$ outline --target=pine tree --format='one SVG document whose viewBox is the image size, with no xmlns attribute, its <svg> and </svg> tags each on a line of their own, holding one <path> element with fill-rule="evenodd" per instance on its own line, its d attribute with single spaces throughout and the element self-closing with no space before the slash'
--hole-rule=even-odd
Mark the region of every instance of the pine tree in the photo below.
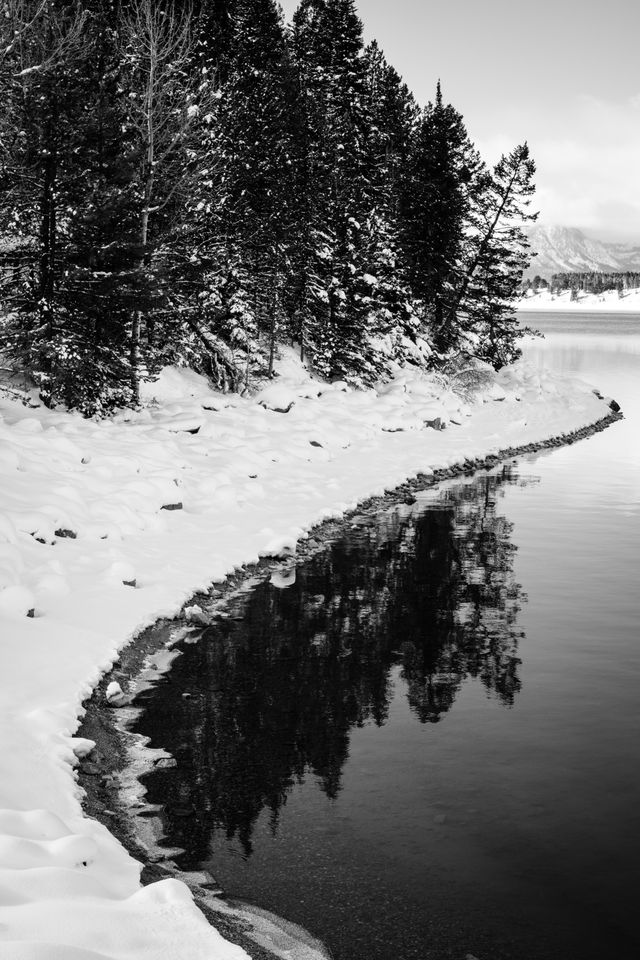
<svg viewBox="0 0 640 960">
<path fill-rule="evenodd" d="M 415 100 L 397 72 L 387 61 L 377 43 L 373 41 L 365 50 L 366 76 L 366 103 L 370 122 L 368 134 L 369 148 L 373 163 L 373 181 L 375 188 L 383 198 L 388 215 L 397 219 L 401 173 L 407 160 L 412 133 L 419 113 Z"/>
<path fill-rule="evenodd" d="M 457 343 L 460 331 L 456 315 L 456 294 L 465 235 L 475 195 L 482 177 L 482 163 L 469 139 L 460 114 L 450 105 L 444 105 L 439 82 L 435 102 L 427 107 L 416 124 L 402 182 L 400 207 L 402 244 L 408 265 L 409 280 L 414 296 L 420 301 L 424 318 L 428 321 L 435 350 L 444 354 Z"/>
<path fill-rule="evenodd" d="M 298 159 L 301 168 L 299 207 L 304 212 L 301 227 L 298 285 L 307 349 L 318 372 L 329 377 L 346 377 L 356 382 L 370 382 L 379 372 L 375 354 L 377 294 L 384 289 L 372 273 L 375 243 L 373 231 L 383 223 L 375 195 L 375 164 L 370 137 L 371 117 L 368 110 L 367 69 L 362 38 L 362 28 L 352 0 L 304 0 L 293 20 L 293 51 L 298 74 L 305 128 L 304 151 Z"/>
<path fill-rule="evenodd" d="M 537 213 L 529 212 L 534 186 L 535 165 L 526 142 L 501 158 L 492 171 L 485 176 L 473 220 L 474 231 L 469 233 L 461 277 L 456 290 L 453 311 L 473 337 L 475 354 L 498 368 L 518 358 L 521 352 L 517 344 L 519 338 L 528 331 L 519 328 L 515 307 L 523 272 L 530 265 L 529 242 L 523 226 L 537 218 Z"/>
<path fill-rule="evenodd" d="M 372 334 L 381 346 L 385 343 L 393 359 L 400 361 L 409 359 L 422 362 L 425 356 L 418 346 L 420 321 L 415 312 L 400 240 L 400 187 L 418 110 L 413 97 L 393 67 L 389 65 L 377 44 L 373 42 L 365 50 L 366 74 L 366 107 L 369 124 L 367 143 L 368 165 L 368 199 L 370 210 L 367 220 L 368 247 L 367 251 L 368 273 L 376 281 L 372 305 Z"/>
<path fill-rule="evenodd" d="M 101 408 L 101 396 L 106 392 L 125 402 L 129 396 L 119 390 L 121 344 L 111 325 L 95 315 L 96 298 L 87 277 L 96 265 L 90 261 L 82 279 L 78 268 L 82 260 L 76 242 L 78 222 L 85 204 L 91 203 L 99 151 L 93 149 L 98 132 L 95 121 L 101 78 L 96 69 L 100 51 L 98 18 L 76 3 L 23 1 L 8 8 L 10 40 L 4 62 L 4 174 L 2 203 L 6 219 L 4 233 L 11 269 L 5 273 L 10 312 L 5 326 L 9 356 L 34 378 L 43 401 L 50 407 L 62 402 L 91 414 Z"/>
<path fill-rule="evenodd" d="M 207 71 L 213 75 L 217 84 L 223 84 L 227 78 L 234 40 L 234 25 L 236 13 L 237 0 L 197 0 L 192 9 L 194 25 L 194 53 L 196 66 Z"/>
<path fill-rule="evenodd" d="M 210 341 L 225 342 L 232 352 L 223 363 L 227 380 L 238 380 L 243 367 L 245 384 L 251 368 L 261 364 L 261 354 L 265 354 L 268 371 L 272 370 L 277 332 L 285 325 L 283 295 L 288 273 L 289 227 L 292 201 L 291 124 L 287 106 L 289 71 L 281 12 L 273 0 L 237 0 L 226 82 L 220 86 L 198 159 L 202 172 L 199 185 L 189 203 L 196 236 L 202 239 L 197 253 L 201 263 L 206 262 L 200 304 L 206 304 L 206 326 Z M 257 341 L 262 335 L 263 347 Z"/>
<path fill-rule="evenodd" d="M 73 150 L 78 160 L 78 170 L 66 233 L 65 268 L 60 284 L 59 297 L 69 321 L 78 331 L 75 360 L 65 371 L 67 405 L 79 407 L 85 414 L 107 412 L 111 407 L 132 403 L 135 399 L 130 350 L 130 317 L 144 304 L 145 290 L 140 286 L 137 267 L 139 255 L 134 144 L 122 133 L 126 114 L 118 55 L 116 26 L 111 5 L 95 3 L 86 28 L 87 56 L 75 66 L 84 106 L 82 121 L 76 128 L 76 141 Z"/>
</svg>

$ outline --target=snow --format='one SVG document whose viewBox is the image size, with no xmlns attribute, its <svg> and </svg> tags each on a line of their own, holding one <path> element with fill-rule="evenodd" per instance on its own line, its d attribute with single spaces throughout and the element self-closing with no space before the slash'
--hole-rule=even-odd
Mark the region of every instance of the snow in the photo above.
<svg viewBox="0 0 640 960">
<path fill-rule="evenodd" d="M 44 409 L 32 395 L 0 390 L 0 627 L 3 653 L 0 716 L 0 953 L 4 960 L 236 960 L 247 954 L 227 942 L 202 918 L 185 884 L 169 879 L 140 888 L 140 867 L 100 823 L 84 818 L 74 768 L 92 749 L 91 741 L 75 737 L 82 703 L 128 639 L 161 616 L 173 616 L 193 593 L 262 555 L 293 554 L 297 540 L 321 520 L 338 516 L 368 496 L 383 493 L 413 475 L 583 427 L 608 414 L 607 405 L 580 382 L 562 382 L 521 362 L 495 375 L 484 369 L 473 397 L 437 377 L 398 370 L 393 382 L 361 392 L 311 379 L 292 351 L 283 351 L 277 379 L 252 398 L 212 393 L 204 379 L 186 370 L 169 369 L 144 390 L 144 408 L 103 421 L 87 421 L 74 414 Z M 291 561 L 282 560 L 271 581 L 284 590 L 296 575 Z M 106 692 L 115 702 L 123 695 L 115 682 Z M 193 605 L 188 618 L 198 623 L 199 608 Z M 445 430 L 424 426 L 438 420 Z"/>
<path fill-rule="evenodd" d="M 608 291 L 598 294 L 589 294 L 579 291 L 577 300 L 571 301 L 571 294 L 568 290 L 553 296 L 548 289 L 543 289 L 535 293 L 531 292 L 520 300 L 517 306 L 519 312 L 534 311 L 561 311 L 612 312 L 635 313 L 640 315 L 640 289 L 628 289 L 621 299 L 616 290 Z"/>
</svg>

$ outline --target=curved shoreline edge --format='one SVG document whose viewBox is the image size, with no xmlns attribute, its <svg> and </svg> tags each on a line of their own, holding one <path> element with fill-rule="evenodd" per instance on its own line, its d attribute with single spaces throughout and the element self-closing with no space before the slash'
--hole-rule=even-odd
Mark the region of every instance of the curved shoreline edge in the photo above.
<svg viewBox="0 0 640 960">
<path fill-rule="evenodd" d="M 239 945 L 255 960 L 272 960 L 277 955 L 257 943 L 250 935 L 250 924 L 239 917 L 215 908 L 214 882 L 207 884 L 183 874 L 172 863 L 155 860 L 136 829 L 136 820 L 122 795 L 121 778 L 129 764 L 129 747 L 132 735 L 127 733 L 117 708 L 106 703 L 105 690 L 112 680 L 133 691 L 148 657 L 169 645 L 170 634 L 181 624 L 186 624 L 185 609 L 209 595 L 200 591 L 191 596 L 172 620 L 160 620 L 140 633 L 121 651 L 119 659 L 108 673 L 104 674 L 83 707 L 85 711 L 78 734 L 96 742 L 96 749 L 78 765 L 78 781 L 84 793 L 83 808 L 86 815 L 101 822 L 135 859 L 142 863 L 141 883 L 145 885 L 168 878 L 179 878 L 190 888 L 195 902 L 208 921 L 228 940 Z M 448 480 L 472 476 L 518 457 L 566 446 L 595 435 L 625 417 L 616 402 L 612 400 L 609 414 L 584 427 L 540 441 L 502 449 L 485 457 L 465 460 L 427 475 L 419 473 L 382 495 L 366 498 L 339 518 L 326 520 L 312 527 L 296 544 L 295 559 L 301 564 L 326 541 L 336 536 L 353 517 L 367 511 L 379 510 L 383 505 L 404 502 L 416 492 Z M 215 581 L 216 599 L 224 601 L 255 577 L 264 575 L 282 562 L 282 558 L 269 556 L 236 569 L 221 582 Z"/>
</svg>

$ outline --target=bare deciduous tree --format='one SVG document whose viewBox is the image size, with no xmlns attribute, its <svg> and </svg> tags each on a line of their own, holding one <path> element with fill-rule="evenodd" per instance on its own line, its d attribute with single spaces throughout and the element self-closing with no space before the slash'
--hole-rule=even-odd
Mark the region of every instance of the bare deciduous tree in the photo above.
<svg viewBox="0 0 640 960">
<path fill-rule="evenodd" d="M 180 178 L 171 177 L 171 188 L 158 196 L 158 180 L 183 152 L 193 120 L 200 110 L 198 82 L 191 77 L 189 69 L 192 52 L 192 13 L 189 6 L 178 12 L 174 6 L 165 7 L 154 0 L 135 0 L 124 16 L 121 28 L 121 52 L 128 74 L 130 121 L 136 132 L 141 149 L 140 179 L 142 198 L 140 237 L 142 247 L 147 248 L 150 217 L 167 204 L 178 189 Z"/>
<path fill-rule="evenodd" d="M 184 184 L 188 168 L 185 151 L 194 120 L 202 108 L 200 96 L 205 88 L 199 85 L 190 68 L 193 51 L 192 11 L 190 5 L 178 11 L 174 5 L 161 5 L 153 0 L 135 0 L 124 14 L 120 29 L 121 54 L 127 78 L 129 106 L 129 121 L 136 135 L 140 157 L 139 171 L 141 268 L 146 265 L 150 256 L 149 227 L 152 215 L 163 210 Z M 141 315 L 137 311 L 132 322 L 131 351 L 132 385 L 137 398 Z"/>
</svg>

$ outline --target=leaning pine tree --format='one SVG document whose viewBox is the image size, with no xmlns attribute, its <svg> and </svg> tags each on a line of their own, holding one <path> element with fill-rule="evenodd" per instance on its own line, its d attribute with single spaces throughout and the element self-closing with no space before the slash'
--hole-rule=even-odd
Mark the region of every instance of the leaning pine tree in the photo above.
<svg viewBox="0 0 640 960">
<path fill-rule="evenodd" d="M 486 175 L 466 240 L 461 277 L 456 290 L 451 312 L 469 333 L 469 343 L 474 354 L 498 369 L 518 358 L 522 354 L 517 342 L 527 330 L 519 326 L 515 305 L 519 296 L 523 272 L 530 262 L 529 243 L 524 226 L 538 217 L 529 210 L 535 188 L 533 182 L 535 166 L 526 143 L 501 158 L 492 171 Z"/>
</svg>

